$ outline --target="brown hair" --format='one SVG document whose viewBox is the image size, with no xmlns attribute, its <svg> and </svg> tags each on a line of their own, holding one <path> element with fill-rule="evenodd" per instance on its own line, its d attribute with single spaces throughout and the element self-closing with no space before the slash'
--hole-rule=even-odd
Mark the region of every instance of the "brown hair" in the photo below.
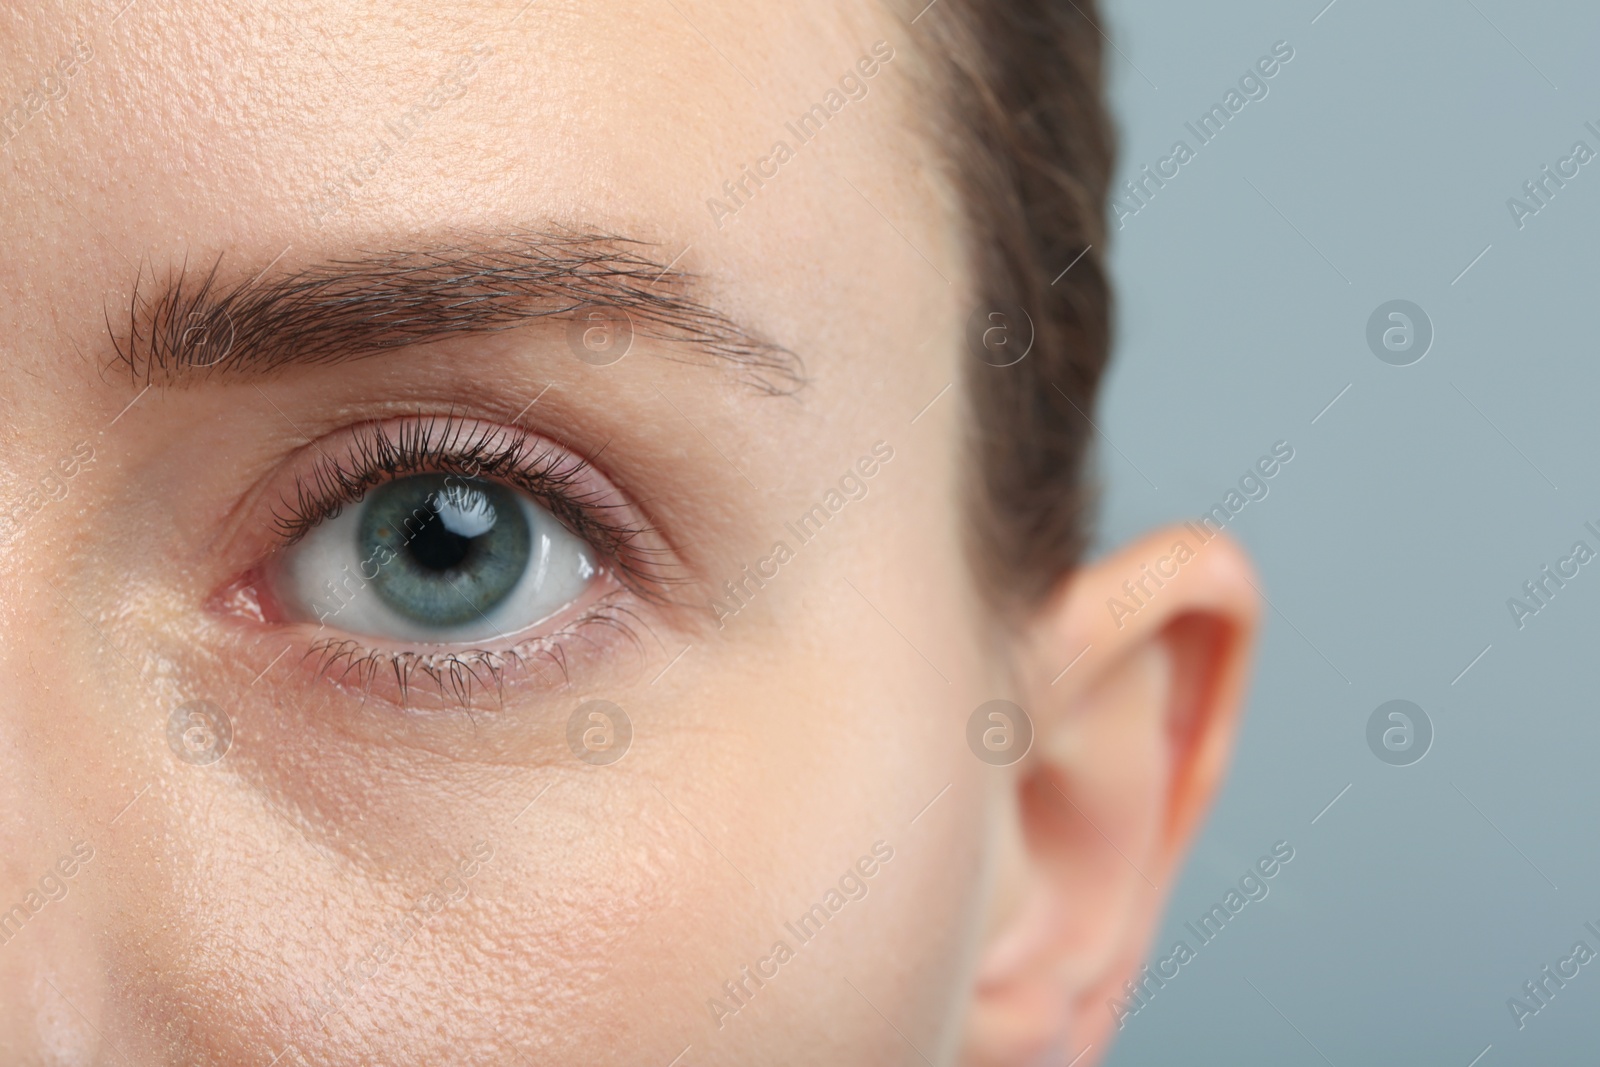
<svg viewBox="0 0 1600 1067">
<path fill-rule="evenodd" d="M 917 23 L 928 32 L 952 133 L 947 146 L 967 216 L 977 318 L 992 309 L 1020 306 L 1031 320 L 1034 337 L 1029 355 L 1011 366 L 993 366 L 980 350 L 967 353 L 967 392 L 972 411 L 971 545 L 976 569 L 998 606 L 1035 608 L 1057 579 L 1075 566 L 1085 548 L 1095 495 L 1084 471 L 1094 400 L 1111 342 L 1111 293 L 1105 265 L 1105 202 L 1115 157 L 1114 133 L 1103 101 L 1101 36 L 1092 0 L 939 0 Z"/>
</svg>

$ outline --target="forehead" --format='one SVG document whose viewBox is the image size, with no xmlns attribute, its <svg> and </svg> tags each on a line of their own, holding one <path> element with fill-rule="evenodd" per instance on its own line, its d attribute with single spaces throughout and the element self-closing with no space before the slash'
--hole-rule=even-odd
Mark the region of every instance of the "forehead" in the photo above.
<svg viewBox="0 0 1600 1067">
<path fill-rule="evenodd" d="M 777 4 L 638 0 L 593 4 L 572 0 L 503 0 L 443 7 L 414 0 L 257 5 L 201 0 L 112 0 L 101 4 L 19 5 L 0 22 L 0 47 L 17 96 L 81 41 L 95 52 L 73 90 L 98 133 L 131 153 L 181 144 L 192 150 L 191 165 L 222 149 L 299 147 L 309 154 L 363 143 L 375 133 L 363 120 L 393 118 L 425 100 L 470 55 L 499 57 L 461 80 L 473 83 L 460 107 L 431 107 L 439 121 L 429 135 L 435 142 L 504 143 L 505 122 L 558 139 L 539 144 L 537 156 L 553 166 L 652 153 L 690 133 L 701 146 L 737 141 L 765 106 L 781 103 L 786 81 L 825 78 L 888 25 L 867 6 L 814 4 L 798 15 Z M 608 134 L 626 132 L 628 144 L 608 142 Z"/>
<path fill-rule="evenodd" d="M 920 302 L 948 299 L 940 204 L 912 123 L 907 27 L 875 4 L 716 3 L 663 0 L 598 4 L 544 0 L 445 5 L 407 2 L 270 5 L 135 0 L 127 6 L 40 6 L 2 16 L 0 60 L 27 115 L 10 133 L 6 205 L 0 215 L 10 250 L 0 274 L 10 294 L 49 290 L 57 316 L 99 318 L 139 271 L 228 256 L 243 264 L 304 261 L 439 228 L 501 231 L 553 221 L 644 237 L 697 271 L 738 279 L 727 299 L 771 335 L 832 348 L 831 326 L 800 304 L 831 306 L 834 320 L 881 316 L 884 302 L 847 285 L 864 265 L 916 322 Z M 874 43 L 892 41 L 897 63 L 873 60 Z"/>
</svg>

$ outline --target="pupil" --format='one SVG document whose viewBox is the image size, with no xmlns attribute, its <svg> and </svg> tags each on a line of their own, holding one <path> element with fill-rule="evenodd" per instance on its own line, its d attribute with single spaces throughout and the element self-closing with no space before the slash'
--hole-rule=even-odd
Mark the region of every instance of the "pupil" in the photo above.
<svg viewBox="0 0 1600 1067">
<path fill-rule="evenodd" d="M 435 513 L 424 522 L 409 546 L 410 554 L 420 566 L 428 570 L 438 572 L 447 571 L 460 566 L 471 554 L 473 538 L 460 535 L 449 529 L 445 521 L 439 514 Z"/>
<path fill-rule="evenodd" d="M 490 481 L 433 474 L 397 479 L 375 489 L 364 504 L 356 541 L 363 576 L 372 582 L 377 595 L 401 617 L 426 627 L 450 627 L 481 622 L 517 588 L 532 561 L 533 531 L 513 491 Z"/>
</svg>

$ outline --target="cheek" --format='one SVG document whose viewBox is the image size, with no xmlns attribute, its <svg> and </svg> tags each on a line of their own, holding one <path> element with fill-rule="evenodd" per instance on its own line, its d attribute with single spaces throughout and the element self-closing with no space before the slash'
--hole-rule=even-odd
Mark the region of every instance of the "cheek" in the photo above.
<svg viewBox="0 0 1600 1067">
<path fill-rule="evenodd" d="M 803 1047 L 836 1062 L 895 1058 L 898 1040 L 837 976 L 844 973 L 923 1048 L 935 1047 L 961 1016 L 952 1001 L 976 925 L 984 866 L 982 775 L 959 741 L 967 712 L 914 656 L 889 670 L 873 667 L 910 654 L 891 631 L 867 647 L 791 648 L 778 670 L 731 650 L 664 677 L 649 701 L 634 700 L 636 732 L 628 755 L 608 767 L 580 764 L 558 746 L 514 765 L 460 764 L 430 751 L 394 751 L 349 740 L 298 747 L 239 716 L 234 751 L 217 767 L 178 767 L 162 800 L 123 819 L 124 847 L 181 837 L 190 846 L 159 878 L 103 853 L 143 925 L 168 931 L 155 939 L 127 930 L 118 999 L 152 1020 L 189 1019 L 184 1042 L 222 1060 L 247 1061 L 254 1050 L 292 1043 L 314 1064 L 461 1062 L 478 1039 L 482 1062 L 500 1062 L 503 1042 L 541 1050 L 541 1063 L 631 1063 L 618 1049 L 660 1047 L 664 1063 L 690 1042 L 712 1062 L 769 1062 L 785 1048 Z M 851 900 L 807 943 L 789 930 L 880 839 L 895 850 Z M 721 1029 L 706 1007 L 779 939 L 795 952 Z M 493 846 L 460 900 L 428 896 L 481 839 Z M 518 713 L 528 733 L 560 738 L 560 715 L 533 708 Z M 496 1036 L 470 1039 L 467 1018 L 494 1019 Z"/>
</svg>

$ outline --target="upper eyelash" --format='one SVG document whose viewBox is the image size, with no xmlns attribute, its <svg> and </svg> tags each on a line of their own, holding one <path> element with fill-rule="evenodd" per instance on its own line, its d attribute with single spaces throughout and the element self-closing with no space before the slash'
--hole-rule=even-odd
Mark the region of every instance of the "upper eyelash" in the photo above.
<svg viewBox="0 0 1600 1067">
<path fill-rule="evenodd" d="M 630 590 L 649 599 L 660 599 L 660 589 L 671 580 L 662 550 L 640 543 L 652 529 L 636 520 L 609 521 L 607 512 L 626 511 L 620 504 L 599 499 L 594 492 L 579 488 L 591 462 L 571 455 L 513 428 L 470 423 L 448 415 L 409 420 L 392 432 L 371 421 L 353 428 L 352 460 L 347 464 L 322 453 L 309 472 L 297 477 L 291 493 L 272 512 L 273 526 L 287 549 L 319 524 L 340 514 L 345 506 L 360 502 L 368 491 L 397 477 L 411 474 L 442 473 L 499 480 L 524 491 L 570 530 L 601 552 Z"/>
</svg>

